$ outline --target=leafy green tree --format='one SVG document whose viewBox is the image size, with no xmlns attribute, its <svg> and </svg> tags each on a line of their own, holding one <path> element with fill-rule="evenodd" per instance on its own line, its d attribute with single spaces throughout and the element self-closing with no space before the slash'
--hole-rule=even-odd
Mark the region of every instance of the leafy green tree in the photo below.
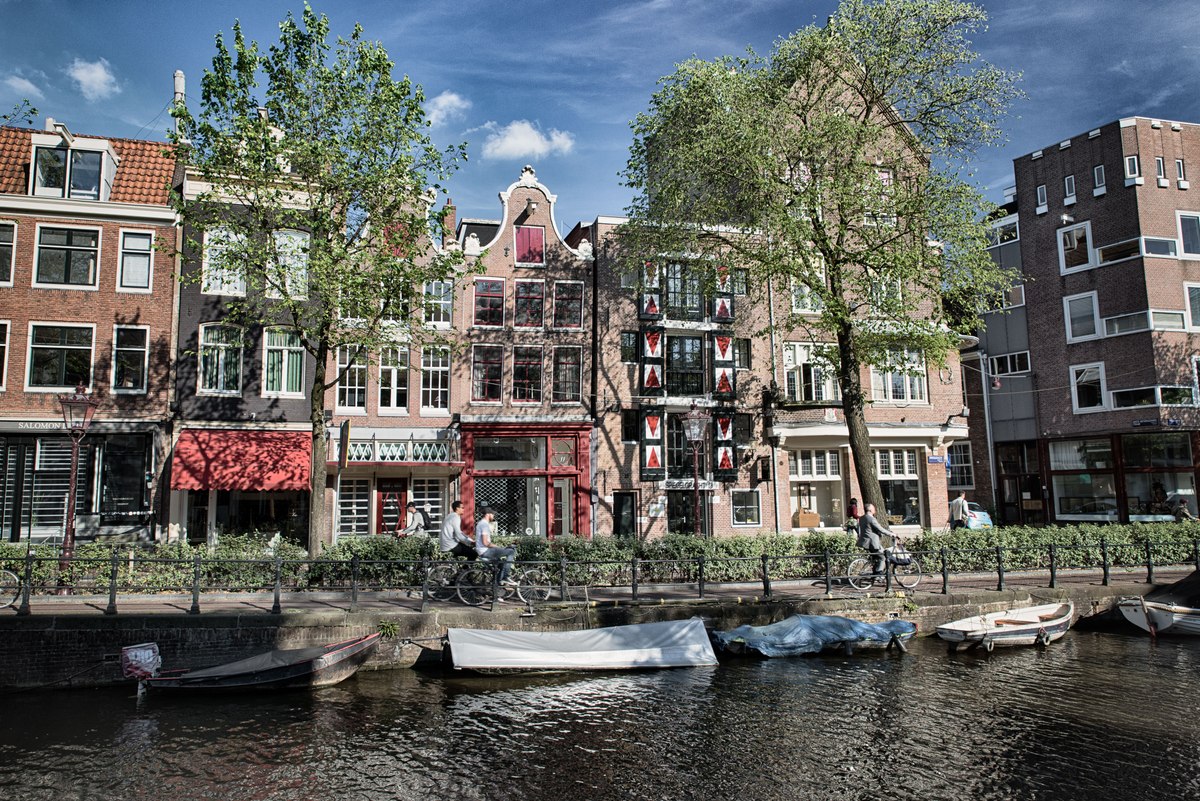
<svg viewBox="0 0 1200 801">
<path fill-rule="evenodd" d="M 38 109 L 30 104 L 29 99 L 23 99 L 14 105 L 11 111 L 0 115 L 0 125 L 7 125 L 22 121 L 26 124 L 32 124 L 33 118 L 37 117 L 39 113 Z"/>
<path fill-rule="evenodd" d="M 172 113 L 180 123 L 172 138 L 189 173 L 188 187 L 199 187 L 175 198 L 176 208 L 191 230 L 220 230 L 218 241 L 209 243 L 210 267 L 245 283 L 244 297 L 227 298 L 226 312 L 238 324 L 284 326 L 292 331 L 315 361 L 316 372 L 307 390 L 312 428 L 312 492 L 308 545 L 311 554 L 319 554 L 325 527 L 326 442 L 325 395 L 340 377 L 326 366 L 342 347 L 364 361 L 386 346 L 417 346 L 434 335 L 421 322 L 422 289 L 427 281 L 452 280 L 463 264 L 460 255 L 429 246 L 440 235 L 441 213 L 432 209 L 440 187 L 466 153 L 462 144 L 440 150 L 430 140 L 422 90 L 407 78 L 393 78 L 394 64 L 381 44 L 363 39 L 357 24 L 349 37 L 329 42 L 329 20 L 306 6 L 298 20 L 290 13 L 280 25 L 280 40 L 264 50 L 234 25 L 232 50 L 219 33 L 211 69 L 204 73 L 198 114 L 179 103 Z M 198 254 L 200 242 L 187 243 Z"/>
<path fill-rule="evenodd" d="M 865 500 L 883 508 L 864 415 L 870 389 L 862 384 L 863 366 L 903 372 L 924 369 L 914 350 L 932 364 L 942 363 L 963 332 L 975 331 L 981 311 L 992 307 L 1011 280 L 986 254 L 987 214 L 993 209 L 967 181 L 973 154 L 1002 136 L 997 122 L 1015 97 L 1017 76 L 986 64 L 971 49 L 968 36 L 984 28 L 986 15 L 978 6 L 955 0 L 844 0 L 824 27 L 810 26 L 778 41 L 770 55 L 685 61 L 661 81 L 648 110 L 633 122 L 635 137 L 624 178 L 636 193 L 620 233 L 621 251 L 634 265 L 652 254 L 690 254 L 699 261 L 747 269 L 754 285 L 803 294 L 808 314 L 782 313 L 771 324 L 780 329 L 803 332 L 817 343 L 837 377 L 855 465 Z"/>
</svg>

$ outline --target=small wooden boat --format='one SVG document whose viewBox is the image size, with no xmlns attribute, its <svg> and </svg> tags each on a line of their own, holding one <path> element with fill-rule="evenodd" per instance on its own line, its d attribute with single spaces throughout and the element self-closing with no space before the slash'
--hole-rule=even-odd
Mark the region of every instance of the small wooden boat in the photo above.
<svg viewBox="0 0 1200 801">
<path fill-rule="evenodd" d="M 849 655 L 858 649 L 881 649 L 895 647 L 906 652 L 905 642 L 913 637 L 917 629 L 916 624 L 898 619 L 891 619 L 878 624 L 868 623 L 845 617 L 797 614 L 778 622 L 764 626 L 743 625 L 729 631 L 713 633 L 713 640 L 724 653 L 776 657 L 788 657 L 840 649 Z"/>
<path fill-rule="evenodd" d="M 968 617 L 937 627 L 936 634 L 950 643 L 951 651 L 963 645 L 973 648 L 981 647 L 990 653 L 996 646 L 1046 645 L 1062 637 L 1071 626 L 1074 615 L 1074 603 L 1068 602 L 1021 608 L 1012 608 L 998 612 Z"/>
<path fill-rule="evenodd" d="M 1164 633 L 1188 635 L 1200 635 L 1200 572 L 1193 573 L 1172 585 L 1155 590 L 1144 597 L 1123 598 L 1117 605 L 1122 614 L 1129 622 L 1153 635 Z"/>
<path fill-rule="evenodd" d="M 275 650 L 252 657 L 203 669 L 166 671 L 141 679 L 141 686 L 151 691 L 247 691 L 326 687 L 339 683 L 354 674 L 370 655 L 378 644 L 381 634 L 377 632 L 364 636 L 318 647 Z"/>
<path fill-rule="evenodd" d="M 511 631 L 450 628 L 447 632 L 447 647 L 452 668 L 488 673 L 579 671 L 664 668 L 715 665 L 717 660 L 702 621 L 698 617 L 687 620 L 647 623 L 558 632 Z"/>
</svg>

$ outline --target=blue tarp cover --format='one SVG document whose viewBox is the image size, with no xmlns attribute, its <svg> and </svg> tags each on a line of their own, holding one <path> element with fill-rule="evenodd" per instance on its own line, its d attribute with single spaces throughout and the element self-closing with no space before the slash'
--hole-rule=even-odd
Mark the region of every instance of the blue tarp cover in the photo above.
<svg viewBox="0 0 1200 801">
<path fill-rule="evenodd" d="M 802 655 L 850 644 L 857 646 L 886 646 L 894 636 L 907 640 L 916 632 L 916 624 L 895 618 L 879 624 L 870 624 L 844 617 L 808 615 L 800 614 L 766 626 L 741 626 L 726 632 L 714 632 L 713 636 L 718 646 L 730 651 L 732 643 L 740 643 L 744 649 L 755 651 L 769 657 Z"/>
</svg>

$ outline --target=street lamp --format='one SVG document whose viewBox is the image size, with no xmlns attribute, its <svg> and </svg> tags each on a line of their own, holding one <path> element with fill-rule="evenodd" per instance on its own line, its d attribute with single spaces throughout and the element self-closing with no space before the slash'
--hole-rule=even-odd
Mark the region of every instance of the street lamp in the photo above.
<svg viewBox="0 0 1200 801">
<path fill-rule="evenodd" d="M 101 401 L 93 397 L 89 397 L 82 382 L 77 385 L 74 394 L 57 396 L 62 408 L 64 425 L 72 441 L 69 489 L 65 532 L 60 563 L 60 576 L 65 572 L 73 555 L 75 540 L 75 514 L 77 487 L 77 477 L 80 443 L 90 425 L 95 412 Z"/>
<path fill-rule="evenodd" d="M 685 436 L 692 448 L 694 475 L 694 535 L 699 536 L 701 532 L 699 479 L 698 475 L 699 453 L 705 439 L 711 417 L 707 412 L 701 409 L 693 402 L 689 412 L 682 415 Z"/>
</svg>

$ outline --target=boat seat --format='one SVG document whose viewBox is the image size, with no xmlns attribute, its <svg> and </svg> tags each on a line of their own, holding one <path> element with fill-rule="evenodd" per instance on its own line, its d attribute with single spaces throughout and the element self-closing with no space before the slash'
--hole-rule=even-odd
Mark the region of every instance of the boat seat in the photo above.
<svg viewBox="0 0 1200 801">
<path fill-rule="evenodd" d="M 997 625 L 1029 625 L 1035 621 L 1015 619 L 998 619 L 993 622 Z"/>
</svg>

